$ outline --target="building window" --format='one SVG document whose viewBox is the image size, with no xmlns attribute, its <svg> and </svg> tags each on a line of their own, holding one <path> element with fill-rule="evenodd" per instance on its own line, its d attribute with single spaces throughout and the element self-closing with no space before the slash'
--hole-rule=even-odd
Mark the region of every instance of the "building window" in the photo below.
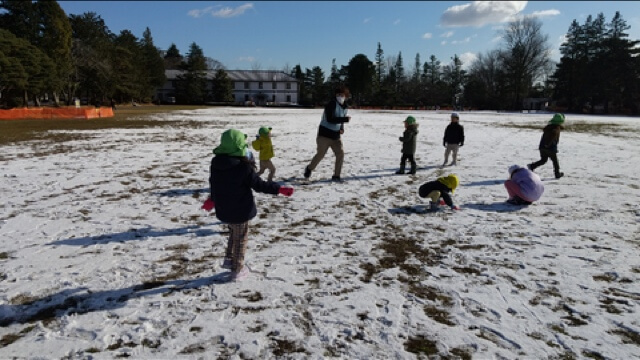
<svg viewBox="0 0 640 360">
<path fill-rule="evenodd" d="M 287 95 L 286 97 L 286 101 L 290 103 L 291 101 L 291 95 Z"/>
<path fill-rule="evenodd" d="M 276 100 L 276 95 L 274 95 L 276 94 L 272 95 L 272 102 L 275 102 Z"/>
<path fill-rule="evenodd" d="M 277 83 L 276 82 L 272 82 L 272 89 L 277 89 Z"/>
<path fill-rule="evenodd" d="M 291 83 L 287 82 L 286 85 L 286 89 L 289 90 L 291 89 Z"/>
<path fill-rule="evenodd" d="M 245 102 L 248 101 L 249 101 L 249 95 L 247 94 L 244 95 Z"/>
<path fill-rule="evenodd" d="M 263 89 L 263 82 L 259 82 L 258 87 L 259 89 Z"/>
<path fill-rule="evenodd" d="M 244 89 L 250 89 L 250 83 L 248 82 L 244 82 Z"/>
</svg>

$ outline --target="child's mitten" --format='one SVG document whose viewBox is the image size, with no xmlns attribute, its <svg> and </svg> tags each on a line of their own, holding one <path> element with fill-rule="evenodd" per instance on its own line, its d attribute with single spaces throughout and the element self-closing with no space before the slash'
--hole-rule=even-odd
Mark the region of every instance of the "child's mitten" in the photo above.
<svg viewBox="0 0 640 360">
<path fill-rule="evenodd" d="M 292 195 L 294 191 L 295 190 L 291 187 L 281 186 L 278 191 L 278 193 L 288 197 Z"/>
<path fill-rule="evenodd" d="M 211 211 L 214 208 L 215 204 L 213 200 L 209 197 L 203 204 L 201 208 L 207 211 Z"/>
</svg>

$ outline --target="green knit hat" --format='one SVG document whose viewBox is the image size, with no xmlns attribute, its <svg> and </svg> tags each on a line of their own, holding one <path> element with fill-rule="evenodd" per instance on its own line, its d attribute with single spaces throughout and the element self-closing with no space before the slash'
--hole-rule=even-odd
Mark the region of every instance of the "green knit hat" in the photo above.
<svg viewBox="0 0 640 360">
<path fill-rule="evenodd" d="M 553 117 L 549 122 L 549 124 L 558 125 L 560 125 L 564 123 L 565 119 L 564 115 L 560 113 L 556 113 Z"/>
<path fill-rule="evenodd" d="M 408 125 L 412 125 L 416 124 L 416 119 L 412 116 L 408 116 L 405 120 L 405 121 Z"/>
<path fill-rule="evenodd" d="M 261 127 L 258 132 L 260 136 L 261 135 L 265 135 L 269 134 L 272 129 L 271 127 Z"/>
<path fill-rule="evenodd" d="M 222 133 L 220 145 L 213 150 L 213 153 L 217 155 L 226 155 L 240 157 L 244 157 L 246 154 L 247 145 L 246 140 L 247 135 L 236 129 L 229 129 Z"/>
</svg>

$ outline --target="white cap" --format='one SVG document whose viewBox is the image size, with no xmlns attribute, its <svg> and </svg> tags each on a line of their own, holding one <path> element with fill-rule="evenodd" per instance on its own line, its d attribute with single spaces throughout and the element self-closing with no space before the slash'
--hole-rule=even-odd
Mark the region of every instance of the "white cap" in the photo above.
<svg viewBox="0 0 640 360">
<path fill-rule="evenodd" d="M 509 174 L 511 175 L 517 170 L 521 168 L 519 165 L 511 165 L 508 169 Z"/>
<path fill-rule="evenodd" d="M 454 112 L 451 114 L 451 117 L 459 118 L 459 117 L 458 113 Z"/>
</svg>

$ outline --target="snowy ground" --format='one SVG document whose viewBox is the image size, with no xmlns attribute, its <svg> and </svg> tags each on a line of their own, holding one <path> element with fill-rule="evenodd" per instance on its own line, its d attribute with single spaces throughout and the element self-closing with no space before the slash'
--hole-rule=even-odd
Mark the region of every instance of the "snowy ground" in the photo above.
<svg viewBox="0 0 640 360">
<path fill-rule="evenodd" d="M 550 162 L 538 169 L 547 189 L 541 200 L 528 208 L 506 205 L 505 181 L 508 166 L 538 160 L 537 143 L 550 114 L 460 113 L 467 138 L 457 167 L 440 168 L 443 158 L 442 136 L 449 119 L 448 112 L 351 111 L 352 120 L 343 138 L 346 154 L 342 183 L 331 183 L 334 156 L 330 151 L 307 184 L 299 179 L 315 150 L 315 137 L 322 110 L 220 108 L 156 115 L 157 120 L 184 120 L 183 126 L 53 133 L 51 139 L 1 147 L 0 161 L 0 359 L 109 359 L 119 357 L 142 359 L 290 359 L 407 359 L 423 357 L 447 359 L 640 359 L 640 119 L 623 117 L 567 116 L 566 130 L 561 135 L 559 160 L 566 177 L 555 181 Z M 277 179 L 297 189 L 291 198 L 257 194 L 258 215 L 251 223 L 247 262 L 254 273 L 242 283 L 222 283 L 221 261 L 227 237 L 226 227 L 199 207 L 207 195 L 209 159 L 222 131 L 233 126 L 253 136 L 261 125 L 273 126 Z M 462 210 L 423 214 L 425 201 L 417 196 L 418 185 L 453 171 L 462 181 L 453 198 Z M 403 119 L 410 114 L 419 120 L 418 175 L 393 175 L 399 165 Z"/>
</svg>

